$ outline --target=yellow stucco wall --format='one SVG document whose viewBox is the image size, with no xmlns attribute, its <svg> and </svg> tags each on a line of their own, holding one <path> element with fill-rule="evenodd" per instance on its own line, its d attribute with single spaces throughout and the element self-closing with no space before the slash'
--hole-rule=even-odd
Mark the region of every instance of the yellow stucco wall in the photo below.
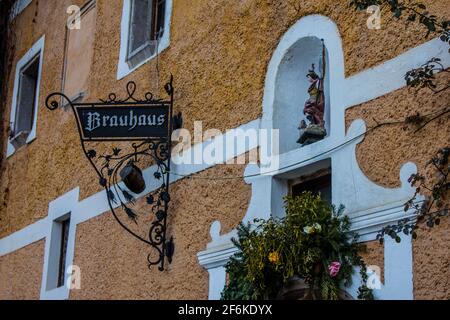
<svg viewBox="0 0 450 320">
<path fill-rule="evenodd" d="M 0 300 L 34 300 L 39 299 L 41 284 L 45 241 L 42 240 L 25 247 L 17 251 L 4 256 L 0 256 Z"/>
<path fill-rule="evenodd" d="M 189 179 L 174 183 L 171 194 L 169 234 L 174 236 L 175 250 L 172 264 L 168 267 L 168 271 L 160 272 L 154 266 L 150 271 L 147 267 L 147 255 L 154 252 L 150 247 L 134 239 L 121 228 L 109 213 L 100 216 L 78 226 L 76 239 L 77 247 L 73 264 L 80 266 L 82 273 L 82 290 L 71 291 L 71 299 L 208 299 L 208 272 L 199 265 L 196 254 L 203 250 L 210 241 L 210 225 L 217 220 L 222 221 L 222 232 L 226 233 L 235 228 L 245 215 L 251 193 L 250 187 L 241 180 L 231 180 L 213 181 L 201 179 L 210 176 L 221 176 L 225 175 L 242 176 L 245 165 L 221 165 L 205 171 Z M 139 233 L 144 235 L 147 230 L 133 229 Z M 136 204 L 146 206 L 145 198 Z M 140 224 L 147 218 L 139 216 Z"/>
<path fill-rule="evenodd" d="M 425 41 L 422 29 L 412 25 L 409 29 L 389 16 L 383 16 L 382 30 L 367 30 L 366 23 L 369 14 L 348 9 L 348 1 L 322 0 L 283 1 L 242 0 L 230 5 L 230 1 L 174 0 L 172 17 L 170 46 L 161 55 L 159 61 L 161 84 L 171 72 L 175 78 L 175 110 L 183 112 L 186 129 L 193 129 L 193 121 L 203 121 L 204 128 L 230 129 L 260 117 L 266 69 L 272 54 L 280 38 L 295 21 L 308 14 L 321 14 L 335 21 L 342 36 L 346 74 L 351 75 L 392 58 Z M 79 185 L 82 199 L 101 190 L 95 174 L 88 165 L 80 148 L 73 115 L 68 111 L 48 112 L 44 105 L 45 97 L 52 92 L 60 90 L 65 38 L 66 8 L 72 4 L 82 4 L 83 0 L 34 1 L 16 20 L 16 38 L 15 63 L 44 33 L 46 38 L 37 127 L 37 139 L 2 163 L 0 181 L 0 237 L 4 237 L 46 216 L 49 202 Z M 148 273 L 144 262 L 146 251 L 119 229 L 108 213 L 85 223 L 78 228 L 75 261 L 86 271 L 83 282 L 86 290 L 72 293 L 72 298 L 129 298 L 130 288 L 138 288 L 133 298 L 206 298 L 207 273 L 199 267 L 195 254 L 207 244 L 210 221 L 220 219 L 229 231 L 242 219 L 250 196 L 249 188 L 240 181 L 218 186 L 186 180 L 176 184 L 171 193 L 175 199 L 173 224 L 177 237 L 177 255 L 171 273 L 163 276 L 175 280 L 168 281 L 167 296 L 156 296 L 147 288 L 159 285 L 155 279 L 161 277 L 156 271 Z M 399 127 L 384 127 L 365 139 L 358 149 L 358 160 L 365 174 L 380 185 L 397 186 L 399 169 L 405 161 L 415 161 L 421 170 L 425 162 L 449 137 L 447 118 L 441 125 L 448 130 L 437 130 L 438 122 L 415 136 Z M 94 52 L 87 101 L 105 97 L 110 92 L 123 92 L 126 81 L 135 80 L 139 89 L 155 91 L 156 61 L 152 60 L 121 81 L 116 80 L 120 41 L 122 1 L 98 0 Z M 363 118 L 370 127 L 374 119 L 402 118 L 416 111 L 433 110 L 442 105 L 437 98 L 423 92 L 417 94 L 404 89 L 351 109 L 347 114 L 348 120 Z M 417 296 L 429 298 L 450 296 L 449 288 L 435 294 L 427 289 L 449 278 L 444 259 L 431 258 L 423 253 L 423 249 L 432 244 L 440 248 L 436 254 L 445 255 L 448 263 L 448 252 L 437 244 L 448 228 L 444 225 L 439 233 L 419 239 L 414 245 L 415 273 L 423 274 L 430 270 L 430 258 L 442 271 L 433 276 L 414 276 Z M 429 10 L 443 16 L 450 16 L 450 8 L 446 0 L 426 0 Z M 13 88 L 10 84 L 7 110 L 2 110 L 4 121 L 8 122 Z M 117 276 L 125 263 L 125 270 L 133 270 L 127 278 Z M 217 168 L 218 173 L 225 174 L 225 169 Z M 440 99 L 448 103 L 448 94 Z M 138 271 L 142 278 L 132 278 Z M 113 249 L 111 243 L 121 244 Z M 9 82 L 13 83 L 14 69 Z M 1 139 L 8 139 L 5 131 Z M 91 259 L 98 255 L 103 259 Z"/>
</svg>

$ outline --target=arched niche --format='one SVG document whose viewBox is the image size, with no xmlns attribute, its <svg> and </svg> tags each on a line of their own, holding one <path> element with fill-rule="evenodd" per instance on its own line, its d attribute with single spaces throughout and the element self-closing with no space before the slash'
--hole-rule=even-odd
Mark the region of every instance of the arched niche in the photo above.
<svg viewBox="0 0 450 320">
<path fill-rule="evenodd" d="M 302 18 L 293 25 L 282 37 L 272 56 L 267 70 L 263 102 L 263 112 L 261 123 L 262 129 L 279 129 L 280 144 L 272 144 L 267 152 L 274 156 L 285 154 L 293 150 L 300 150 L 309 154 L 314 150 L 318 151 L 324 148 L 327 140 L 341 139 L 345 137 L 344 105 L 345 87 L 344 60 L 341 38 L 336 24 L 327 17 L 319 15 L 311 15 Z M 316 71 L 319 67 L 319 60 L 322 50 L 322 39 L 326 49 L 325 99 L 326 99 L 325 118 L 327 130 L 327 137 L 321 141 L 304 147 L 296 143 L 299 136 L 298 126 L 304 116 L 303 111 L 305 102 L 309 96 L 307 91 L 309 83 L 306 77 L 312 63 L 316 63 Z"/>
<path fill-rule="evenodd" d="M 322 40 L 314 36 L 309 36 L 300 39 L 288 49 L 279 66 L 275 86 L 275 93 L 273 119 L 273 125 L 274 129 L 279 129 L 280 139 L 280 154 L 302 147 L 297 141 L 299 137 L 299 125 L 301 120 L 308 122 L 303 112 L 305 103 L 309 98 L 308 90 L 311 84 L 306 76 L 314 63 L 315 71 L 321 78 L 324 70 L 325 72 L 324 84 L 325 102 L 325 112 L 324 117 L 327 136 L 331 132 L 330 113 L 330 91 L 328 53 L 325 46 L 325 63 L 322 63 L 324 47 Z"/>
</svg>

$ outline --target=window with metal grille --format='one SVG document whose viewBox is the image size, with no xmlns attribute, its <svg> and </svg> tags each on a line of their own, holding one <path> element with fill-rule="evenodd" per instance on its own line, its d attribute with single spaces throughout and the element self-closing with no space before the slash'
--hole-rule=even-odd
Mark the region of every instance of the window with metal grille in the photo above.
<svg viewBox="0 0 450 320">
<path fill-rule="evenodd" d="M 131 10 L 130 25 L 128 39 L 128 49 L 127 62 L 130 67 L 134 67 L 146 59 L 155 54 L 157 47 L 157 43 L 164 33 L 165 12 L 166 0 L 131 0 Z"/>
<path fill-rule="evenodd" d="M 65 55 L 62 79 L 62 86 L 64 94 L 70 98 L 72 102 L 82 102 L 83 98 L 87 95 L 94 52 L 95 33 L 97 16 L 96 0 L 88 0 L 80 9 L 80 29 L 72 29 L 66 28 Z M 68 106 L 68 102 L 63 101 L 63 106 Z"/>
<path fill-rule="evenodd" d="M 66 275 L 66 259 L 68 242 L 70 223 L 70 218 L 60 222 L 61 226 L 61 233 L 60 254 L 59 259 L 58 276 L 58 280 L 57 287 L 61 287 L 65 285 Z"/>
<path fill-rule="evenodd" d="M 320 194 L 322 199 L 327 201 L 330 203 L 332 202 L 331 177 L 331 172 L 327 171 L 322 172 L 315 176 L 307 178 L 302 181 L 297 181 L 291 182 L 291 192 L 292 196 L 297 196 L 301 195 L 304 191 L 309 191 L 314 194 Z"/>
<path fill-rule="evenodd" d="M 19 77 L 19 87 L 17 97 L 17 103 L 14 121 L 11 130 L 11 142 L 16 149 L 25 144 L 28 136 L 32 130 L 34 117 L 39 70 L 40 56 L 38 55 L 31 60 L 27 65 L 20 70 Z"/>
</svg>

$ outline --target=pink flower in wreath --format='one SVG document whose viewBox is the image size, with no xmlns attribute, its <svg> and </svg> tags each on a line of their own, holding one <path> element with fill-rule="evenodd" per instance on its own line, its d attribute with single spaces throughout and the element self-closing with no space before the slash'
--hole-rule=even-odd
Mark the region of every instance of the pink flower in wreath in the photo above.
<svg viewBox="0 0 450 320">
<path fill-rule="evenodd" d="M 336 261 L 331 263 L 328 268 L 329 269 L 329 273 L 331 277 L 336 277 L 339 272 L 341 267 L 341 263 Z"/>
</svg>

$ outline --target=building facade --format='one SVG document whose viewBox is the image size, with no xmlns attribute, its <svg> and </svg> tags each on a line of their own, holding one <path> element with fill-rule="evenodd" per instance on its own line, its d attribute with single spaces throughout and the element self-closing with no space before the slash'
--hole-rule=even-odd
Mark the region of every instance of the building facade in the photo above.
<svg viewBox="0 0 450 320">
<path fill-rule="evenodd" d="M 325 176 L 329 177 L 326 187 L 334 204 L 344 204 L 353 226 L 370 249 L 364 255 L 367 264 L 379 267 L 381 285 L 374 292 L 377 299 L 450 299 L 449 221 L 445 219 L 435 228 L 420 227 L 418 239 L 403 236 L 400 244 L 388 238 L 382 246 L 376 239 L 379 229 L 415 214 L 402 209 L 415 192 L 408 181 L 411 174 L 422 172 L 432 180 L 434 173 L 425 164 L 436 152 L 450 143 L 449 118 L 444 116 L 420 131 L 408 130 L 399 122 L 416 113 L 433 114 L 446 107 L 450 101 L 448 91 L 432 94 L 425 89 L 412 90 L 405 85 L 405 73 L 434 57 L 440 58 L 445 70 L 450 66 L 447 44 L 434 37 L 425 38 L 419 25 L 404 26 L 404 22 L 382 15 L 380 28 L 369 28 L 370 13 L 349 8 L 349 1 L 269 1 L 247 0 L 238 1 L 126 0 L 18 0 L 10 18 L 13 43 L 1 118 L 3 124 L 0 187 L 0 299 L 218 299 L 226 281 L 225 265 L 235 249 L 231 242 L 239 222 L 284 215 L 282 197 L 293 192 L 295 186 Z M 138 95 L 150 91 L 161 97 L 165 96 L 164 85 L 171 75 L 174 80 L 174 112 L 183 114 L 183 128 L 193 135 L 189 151 L 172 154 L 171 183 L 168 232 L 175 240 L 173 260 L 163 273 L 147 265 L 149 246 L 131 237 L 113 218 L 106 195 L 81 149 L 74 115 L 67 105 L 51 113 L 45 106 L 47 95 L 61 91 L 73 101 L 98 101 L 113 92 L 126 97 L 126 83 L 135 81 Z M 297 141 L 304 102 L 308 97 L 307 74 L 313 64 L 326 75 L 324 83 L 326 138 L 302 147 Z M 147 195 L 156 189 L 152 179 L 155 166 L 150 162 L 143 171 L 148 187 L 145 193 L 136 197 L 136 206 L 143 206 Z M 444 17 L 450 15 L 450 8 L 445 1 L 427 1 L 428 10 Z M 212 161 L 186 161 L 209 147 L 217 148 Z M 273 140 L 268 148 L 265 138 L 251 139 L 251 132 L 269 132 Z M 77 275 L 72 287 L 65 285 L 68 273 Z M 446 73 L 439 73 L 436 78 L 446 81 Z M 425 191 L 417 197 L 420 202 L 428 195 Z M 357 285 L 348 291 L 356 295 Z"/>
</svg>

